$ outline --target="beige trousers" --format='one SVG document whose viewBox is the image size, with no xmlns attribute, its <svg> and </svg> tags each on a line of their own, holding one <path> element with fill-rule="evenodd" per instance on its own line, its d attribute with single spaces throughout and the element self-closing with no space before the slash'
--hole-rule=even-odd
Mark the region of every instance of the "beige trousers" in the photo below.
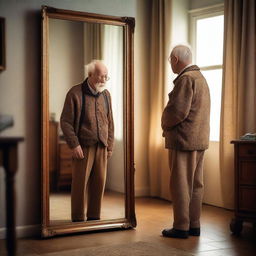
<svg viewBox="0 0 256 256">
<path fill-rule="evenodd" d="M 106 178 L 107 160 L 107 148 L 99 144 L 87 147 L 83 147 L 84 159 L 79 160 L 77 159 L 73 159 L 72 179 L 71 198 L 71 214 L 72 220 L 85 220 L 85 205 L 87 200 L 87 218 L 100 218 L 101 204 L 102 199 L 104 192 Z"/>
<path fill-rule="evenodd" d="M 174 217 L 173 228 L 181 230 L 189 230 L 189 228 L 196 228 L 200 227 L 200 219 L 202 202 L 203 192 L 203 167 L 204 151 L 186 151 L 170 150 L 169 148 L 169 164 L 171 172 L 170 189 L 172 197 L 173 207 L 173 213 Z"/>
</svg>

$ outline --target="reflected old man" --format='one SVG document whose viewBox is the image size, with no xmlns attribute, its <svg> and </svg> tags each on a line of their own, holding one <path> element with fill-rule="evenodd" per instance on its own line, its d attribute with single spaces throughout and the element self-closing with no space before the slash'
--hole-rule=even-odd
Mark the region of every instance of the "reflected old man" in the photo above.
<svg viewBox="0 0 256 256">
<path fill-rule="evenodd" d="M 207 83 L 198 66 L 191 64 L 192 60 L 192 54 L 190 48 L 185 45 L 179 45 L 174 47 L 169 58 L 172 69 L 174 73 L 179 74 L 174 81 L 174 87 L 172 91 L 169 95 L 169 101 L 162 114 L 162 123 L 163 135 L 165 138 L 165 146 L 169 151 L 169 159 L 171 174 L 170 188 L 172 195 L 174 221 L 172 229 L 164 229 L 162 232 L 163 236 L 178 238 L 188 238 L 189 235 L 196 236 L 200 236 L 200 219 L 203 191 L 203 167 L 204 151 L 208 148 L 209 140 L 210 99 L 209 89 Z"/>
<path fill-rule="evenodd" d="M 85 221 L 85 206 L 87 201 L 87 212 L 86 214 L 87 220 L 100 220 L 101 203 L 104 192 L 106 178 L 107 160 L 111 155 L 113 150 L 114 136 L 114 126 L 111 102 L 111 97 L 109 91 L 105 89 L 106 81 L 109 79 L 108 74 L 108 70 L 104 63 L 98 60 L 94 60 L 87 65 L 88 76 L 83 83 L 73 86 L 67 93 L 60 121 L 62 130 L 66 141 L 68 145 L 72 150 L 73 157 L 72 164 L 71 211 L 71 215 L 72 221 Z"/>
</svg>

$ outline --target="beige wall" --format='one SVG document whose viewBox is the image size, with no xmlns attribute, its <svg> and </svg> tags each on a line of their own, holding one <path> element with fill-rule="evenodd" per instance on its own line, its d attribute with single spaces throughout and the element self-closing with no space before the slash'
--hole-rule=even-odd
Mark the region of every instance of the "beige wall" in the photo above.
<svg viewBox="0 0 256 256">
<path fill-rule="evenodd" d="M 190 9 L 194 9 L 207 7 L 213 5 L 220 4 L 224 2 L 224 0 L 202 0 L 204 1 L 200 0 L 190 0 Z"/>
<path fill-rule="evenodd" d="M 83 22 L 78 22 L 56 19 L 50 19 L 49 22 L 49 112 L 54 113 L 56 117 L 56 121 L 59 122 L 66 94 L 69 89 L 74 85 L 79 83 L 84 80 L 84 64 L 83 53 L 84 49 L 83 44 Z"/>
</svg>

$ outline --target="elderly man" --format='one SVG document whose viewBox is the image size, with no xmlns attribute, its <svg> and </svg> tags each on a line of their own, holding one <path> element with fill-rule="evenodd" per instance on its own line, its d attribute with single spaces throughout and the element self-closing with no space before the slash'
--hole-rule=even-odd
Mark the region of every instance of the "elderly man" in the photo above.
<svg viewBox="0 0 256 256">
<path fill-rule="evenodd" d="M 105 84 L 108 79 L 108 71 L 105 65 L 100 60 L 94 60 L 87 66 L 88 76 L 84 82 L 72 87 L 67 94 L 61 116 L 61 126 L 66 142 L 73 152 L 73 158 L 71 202 L 71 213 L 72 221 L 85 221 L 85 199 L 87 190 L 87 220 L 100 220 L 101 203 L 104 191 L 106 178 L 107 158 L 111 156 L 113 148 L 114 134 L 114 127 L 111 103 L 111 97 L 109 92 L 104 88 Z"/>
<path fill-rule="evenodd" d="M 195 65 L 191 65 L 192 59 L 192 54 L 190 48 L 184 45 L 179 45 L 174 47 L 169 58 L 172 69 L 174 73 L 179 74 L 174 81 L 174 87 L 169 96 L 169 101 L 162 114 L 162 123 L 163 135 L 165 138 L 165 146 L 169 151 L 169 161 L 171 173 L 170 189 L 172 196 L 174 221 L 172 229 L 164 229 L 162 232 L 163 236 L 178 238 L 188 238 L 189 235 L 196 236 L 200 236 L 200 219 L 203 191 L 203 167 L 204 151 L 208 148 L 209 140 L 210 95 L 208 85 L 199 68 Z"/>
</svg>

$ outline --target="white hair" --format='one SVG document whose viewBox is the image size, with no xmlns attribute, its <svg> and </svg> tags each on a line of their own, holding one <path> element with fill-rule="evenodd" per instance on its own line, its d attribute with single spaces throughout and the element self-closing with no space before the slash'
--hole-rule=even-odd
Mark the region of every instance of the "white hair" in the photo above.
<svg viewBox="0 0 256 256">
<path fill-rule="evenodd" d="M 179 44 L 174 47 L 173 48 L 171 52 L 171 54 L 179 59 L 179 61 L 186 63 L 191 63 L 192 61 L 192 54 L 191 47 L 188 45 Z"/>
<path fill-rule="evenodd" d="M 93 60 L 85 66 L 85 70 L 86 76 L 88 76 L 93 73 L 95 72 L 96 65 L 99 64 L 103 64 L 105 66 L 104 62 L 101 60 L 93 59 L 95 60 Z"/>
</svg>

